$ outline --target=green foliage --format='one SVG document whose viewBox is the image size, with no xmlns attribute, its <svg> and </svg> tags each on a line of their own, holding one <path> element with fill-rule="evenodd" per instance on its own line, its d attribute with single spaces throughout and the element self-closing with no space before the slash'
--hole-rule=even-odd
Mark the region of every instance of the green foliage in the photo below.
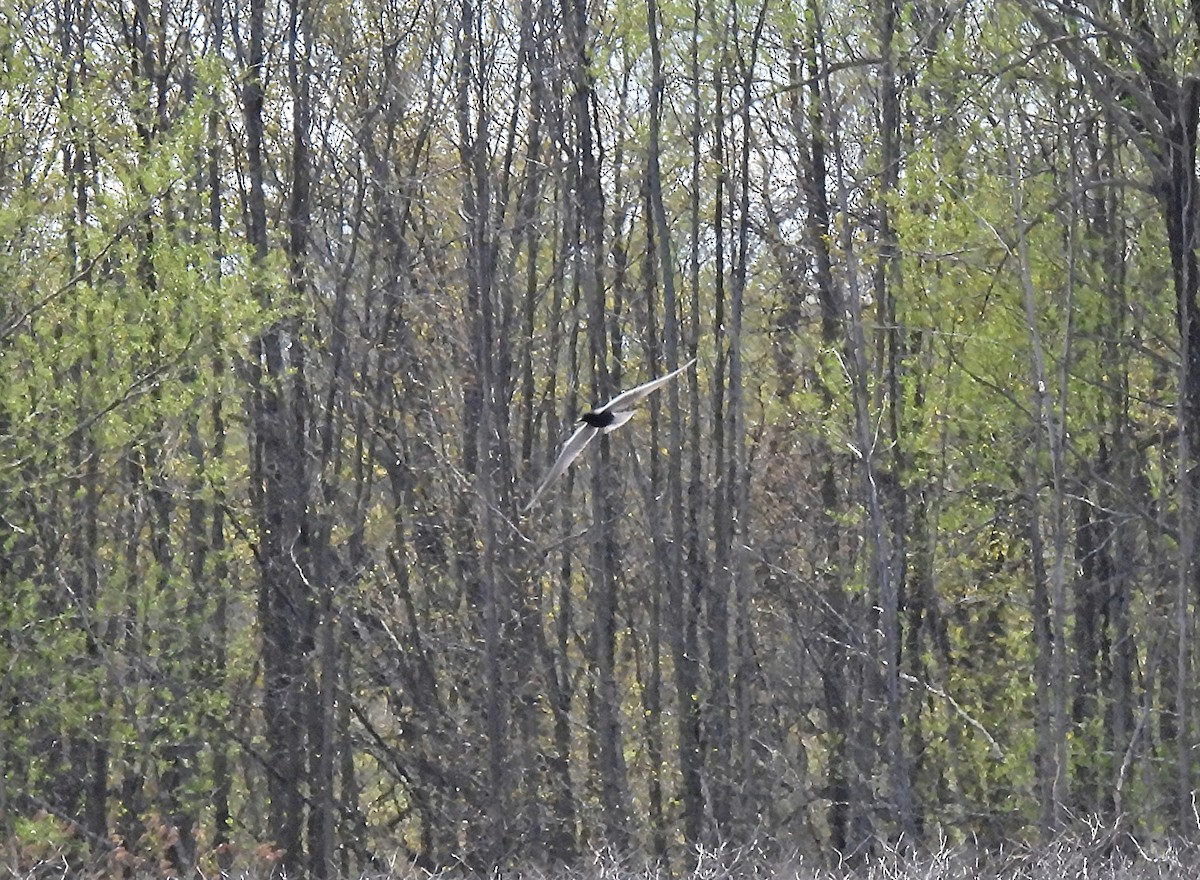
<svg viewBox="0 0 1200 880">
<path fill-rule="evenodd" d="M 271 837 L 281 795 L 272 735 L 295 721 L 302 779 L 287 778 L 313 848 L 328 817 L 344 864 L 367 865 L 400 843 L 436 862 L 495 866 L 508 857 L 600 846 L 613 826 L 604 785 L 624 786 L 630 846 L 676 862 L 710 839 L 684 840 L 687 762 L 697 763 L 704 835 L 770 837 L 777 850 L 886 847 L 896 836 L 884 684 L 899 659 L 900 725 L 918 817 L 928 836 L 993 844 L 1038 837 L 1043 814 L 1047 685 L 1033 588 L 1053 567 L 1052 510 L 1062 513 L 1062 662 L 1073 689 L 1087 662 L 1101 669 L 1065 730 L 1071 810 L 1107 811 L 1116 785 L 1140 831 L 1171 831 L 1178 816 L 1162 800 L 1175 764 L 1174 609 L 1179 548 L 1178 335 L 1170 254 L 1143 157 L 1019 3 L 959 11 L 935 21 L 919 4 L 898 6 L 892 50 L 900 113 L 894 144 L 881 128 L 882 26 L 877 8 L 733 3 L 658 5 L 664 87 L 659 144 L 677 313 L 668 316 L 648 189 L 650 43 L 644 2 L 590 4 L 581 60 L 557 6 L 336 3 L 266 10 L 262 169 L 248 162 L 246 10 L 171 2 L 135 15 L 100 3 L 6 10 L 0 34 L 0 687 L 6 834 L 42 859 L 67 848 L 65 815 L 146 854 L 193 835 L 200 851 L 228 833 L 244 848 Z M 602 328 L 606 372 L 623 380 L 662 368 L 668 321 L 699 366 L 678 388 L 679 414 L 658 399 L 565 478 L 562 499 L 522 519 L 516 501 L 600 381 L 589 334 Z M 273 652 L 290 643 L 285 687 L 300 707 L 283 721 L 266 711 Z M 878 547 L 898 592 L 899 645 L 884 633 Z M 1089 588 L 1099 597 L 1097 657 L 1074 655 Z M 600 769 L 602 737 L 614 736 L 628 776 L 612 782 Z M 266 200 L 265 257 L 246 226 L 256 191 Z M 850 290 L 861 295 L 865 340 L 859 351 L 846 315 Z M 609 517 L 593 504 L 596 467 L 612 473 Z M 1135 674 L 1123 698 L 1113 685 L 1120 638 Z M 1118 698 L 1146 724 L 1115 742 Z M 581 211 L 601 210 L 602 241 L 583 243 Z M 266 376 L 258 345 L 277 338 L 284 365 Z M 587 114 L 572 99 L 581 74 L 595 87 Z M 1046 437 L 1063 436 L 1064 473 L 1054 473 Z M 684 752 L 692 712 L 704 754 Z M 1034 343 L 1045 356 L 1045 389 L 1035 387 Z M 682 520 L 675 522 L 670 474 L 678 472 Z M 584 138 L 600 169 L 585 181 Z M 311 189 L 297 186 L 301 160 L 312 166 Z M 1190 70 L 1183 47 L 1164 69 Z M 823 181 L 827 227 L 811 188 Z M 1084 509 L 1100 537 L 1084 541 Z"/>
</svg>

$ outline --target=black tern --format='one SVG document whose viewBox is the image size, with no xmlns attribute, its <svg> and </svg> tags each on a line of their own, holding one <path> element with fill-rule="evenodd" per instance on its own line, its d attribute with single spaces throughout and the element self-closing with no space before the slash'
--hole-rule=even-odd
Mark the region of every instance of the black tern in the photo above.
<svg viewBox="0 0 1200 880">
<path fill-rule="evenodd" d="M 558 457 L 527 505 L 522 510 L 526 513 L 533 508 L 548 487 L 565 472 L 593 438 L 601 432 L 608 433 L 626 423 L 633 415 L 632 407 L 656 390 L 689 368 L 696 362 L 695 358 L 671 372 L 621 393 L 604 405 L 583 414 L 579 420 L 582 424 L 567 441 Z"/>
</svg>

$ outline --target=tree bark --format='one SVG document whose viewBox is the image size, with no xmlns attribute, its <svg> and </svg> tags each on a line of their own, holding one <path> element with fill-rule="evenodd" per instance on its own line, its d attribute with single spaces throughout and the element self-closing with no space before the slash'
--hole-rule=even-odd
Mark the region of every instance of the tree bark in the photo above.
<svg viewBox="0 0 1200 880">
<path fill-rule="evenodd" d="M 268 821 L 272 843 L 283 853 L 277 867 L 292 874 L 306 870 L 303 840 L 305 797 L 307 715 L 303 699 L 308 683 L 307 657 L 313 643 L 314 599 L 309 575 L 311 556 L 308 502 L 307 417 L 303 344 L 296 320 L 283 316 L 252 341 L 250 420 L 253 432 L 253 462 L 254 506 L 259 534 L 258 559 L 261 568 L 258 609 L 262 631 L 263 711 L 265 725 L 267 786 L 270 800 Z M 252 0 L 249 10 L 249 31 L 244 60 L 243 110 L 247 140 L 247 236 L 257 268 L 264 269 L 270 245 L 267 231 L 264 93 L 265 31 L 265 1 Z M 303 167 L 290 201 L 288 254 L 293 288 L 301 284 L 307 215 Z M 265 307 L 271 299 L 261 280 L 256 291 Z M 303 148 L 294 144 L 302 163 L 307 160 Z M 307 110 L 296 108 L 300 118 Z"/>
<path fill-rule="evenodd" d="M 661 157 L 661 132 L 665 83 L 660 38 L 659 6 L 656 0 L 646 0 L 647 29 L 651 55 L 650 111 L 646 182 L 651 218 L 649 262 L 662 290 L 666 370 L 677 369 L 680 359 L 679 308 L 671 230 L 662 190 Z M 668 446 L 666 484 L 670 535 L 665 568 L 665 591 L 671 612 L 678 615 L 671 624 L 672 644 L 683 647 L 682 631 L 684 611 L 683 602 L 685 573 L 682 553 L 685 531 L 682 491 L 683 434 L 679 384 L 672 382 L 667 389 Z M 650 682 L 646 697 L 647 713 L 659 717 L 661 708 L 659 639 L 661 630 L 660 598 L 657 592 L 652 599 Z M 651 801 L 653 810 L 659 818 L 654 831 L 654 855 L 661 860 L 666 860 L 665 830 L 662 826 L 662 788 L 659 773 L 661 747 L 656 727 L 647 732 L 649 749 L 654 762 L 654 777 Z M 697 792 L 690 788 L 698 781 L 687 776 L 694 769 L 686 767 L 684 789 L 685 815 L 696 808 Z M 680 716 L 681 748 L 699 746 L 683 742 L 690 732 L 687 722 L 688 707 Z M 681 650 L 674 658 L 677 665 L 690 663 Z M 694 815 L 684 821 L 689 826 L 696 824 Z"/>
<path fill-rule="evenodd" d="M 1049 841 L 1062 825 L 1069 796 L 1068 783 L 1066 621 L 1066 511 L 1063 422 L 1066 404 L 1065 391 L 1060 376 L 1060 405 L 1056 413 L 1041 333 L 1027 237 L 1028 224 L 1025 217 L 1023 168 L 1011 143 L 1007 154 L 1017 234 L 1016 249 L 1031 356 L 1030 361 L 1031 408 L 1036 438 L 1027 468 L 1029 473 L 1028 494 L 1032 553 L 1035 569 L 1035 593 L 1044 588 L 1045 593 L 1034 598 L 1035 629 L 1038 654 L 1041 731 L 1040 748 L 1042 832 L 1044 840 Z M 1051 571 L 1038 577 L 1037 568 L 1044 568 L 1040 494 L 1042 482 L 1041 463 L 1044 456 L 1049 461 L 1051 490 L 1050 507 Z M 1070 337 L 1070 314 L 1068 305 L 1067 351 Z"/>
<path fill-rule="evenodd" d="M 897 817 L 898 838 L 902 847 L 914 846 L 919 838 L 912 791 L 911 769 L 904 738 L 905 718 L 901 677 L 904 663 L 902 621 L 907 564 L 907 500 L 903 477 L 906 467 L 899 412 L 905 397 L 899 378 L 904 369 L 903 330 L 897 318 L 895 300 L 901 282 L 899 241 L 892 226 L 890 201 L 898 192 L 902 162 L 900 136 L 900 108 L 896 39 L 898 8 L 894 0 L 882 0 L 879 16 L 881 67 L 881 193 L 876 207 L 880 228 L 880 248 L 875 276 L 875 297 L 884 339 L 883 367 L 891 438 L 891 462 L 894 478 L 883 482 L 877 474 L 873 453 L 864 458 L 875 553 L 876 578 L 882 622 L 884 718 L 890 786 Z M 864 444 L 869 442 L 865 422 L 859 421 L 859 438 Z M 864 410 L 868 407 L 865 387 L 860 389 Z M 852 328 L 855 339 L 861 330 Z"/>
</svg>

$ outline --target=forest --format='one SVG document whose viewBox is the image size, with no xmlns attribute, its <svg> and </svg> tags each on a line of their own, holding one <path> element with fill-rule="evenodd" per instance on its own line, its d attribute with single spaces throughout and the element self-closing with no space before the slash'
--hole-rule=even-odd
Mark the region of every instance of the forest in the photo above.
<svg viewBox="0 0 1200 880">
<path fill-rule="evenodd" d="M 722 848 L 825 865 L 950 846 L 985 852 L 1098 834 L 1114 848 L 1200 840 L 1200 620 L 1200 222 L 1200 3 L 1138 0 L 11 0 L 0 8 L 0 860 L 19 878 L 50 862 L 100 878 L 258 870 L 323 880 L 409 865 L 431 873 L 573 870 L 607 856 L 679 875 Z M 696 359 L 612 434 L 602 434 L 525 510 L 582 412 Z"/>
</svg>

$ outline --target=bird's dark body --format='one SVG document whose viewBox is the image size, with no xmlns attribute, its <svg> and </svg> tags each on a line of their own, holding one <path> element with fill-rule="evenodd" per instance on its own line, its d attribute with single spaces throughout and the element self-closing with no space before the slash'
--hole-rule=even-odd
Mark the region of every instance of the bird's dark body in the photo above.
<svg viewBox="0 0 1200 880">
<path fill-rule="evenodd" d="M 593 427 L 601 429 L 606 428 L 613 424 L 615 417 L 610 411 L 604 410 L 595 410 L 584 413 L 579 420 Z"/>
</svg>

